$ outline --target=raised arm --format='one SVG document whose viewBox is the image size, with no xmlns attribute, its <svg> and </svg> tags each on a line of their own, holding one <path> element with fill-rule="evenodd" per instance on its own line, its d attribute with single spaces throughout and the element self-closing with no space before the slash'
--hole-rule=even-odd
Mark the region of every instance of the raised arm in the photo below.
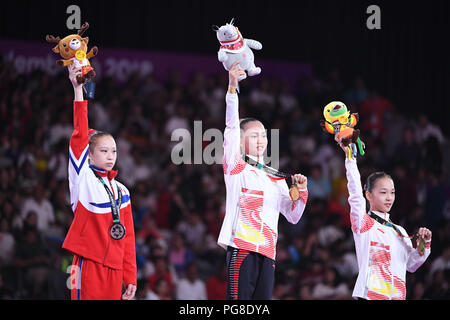
<svg viewBox="0 0 450 320">
<path fill-rule="evenodd" d="M 353 233 L 362 233 L 368 231 L 372 227 L 374 223 L 373 221 L 366 212 L 366 201 L 364 197 L 361 185 L 360 174 L 357 166 L 356 159 L 348 159 L 348 157 L 345 161 L 346 173 L 348 184 L 347 184 L 349 195 L 348 201 L 350 205 L 350 217 L 352 228 Z"/>
<path fill-rule="evenodd" d="M 69 145 L 69 187 L 71 195 L 71 199 L 72 209 L 75 210 L 78 199 L 78 184 L 80 176 L 83 174 L 88 165 L 88 153 L 89 137 L 87 103 L 83 97 L 83 89 L 82 85 L 78 84 L 76 78 L 77 73 L 71 73 L 69 75 L 74 91 L 73 116 L 74 130 L 71 137 Z"/>
<path fill-rule="evenodd" d="M 225 119 L 226 125 L 224 133 L 224 145 L 223 143 L 224 150 L 223 165 L 225 174 L 232 174 L 234 169 L 240 162 L 240 128 L 238 106 L 238 96 L 236 92 L 236 89 L 238 85 L 238 77 L 243 74 L 245 74 L 245 72 L 242 68 L 237 66 L 240 61 L 236 61 L 231 67 L 229 71 L 229 87 L 226 96 L 226 115 Z"/>
<path fill-rule="evenodd" d="M 374 225 L 374 220 L 366 213 L 366 201 L 363 195 L 363 192 L 361 184 L 361 179 L 356 160 L 355 158 L 351 157 L 349 148 L 340 143 L 340 146 L 346 155 L 345 165 L 346 169 L 347 184 L 349 195 L 348 201 L 350 205 L 350 219 L 353 233 L 363 233 L 369 230 Z"/>
</svg>

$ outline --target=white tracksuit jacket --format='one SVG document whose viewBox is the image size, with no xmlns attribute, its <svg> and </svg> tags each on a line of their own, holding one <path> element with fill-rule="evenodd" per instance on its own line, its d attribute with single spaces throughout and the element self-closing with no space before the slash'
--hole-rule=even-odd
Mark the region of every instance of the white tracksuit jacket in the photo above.
<svg viewBox="0 0 450 320">
<path fill-rule="evenodd" d="M 358 264 L 359 272 L 353 293 L 353 297 L 359 297 L 371 300 L 391 299 L 402 300 L 406 299 L 406 271 L 415 272 L 425 261 L 430 254 L 430 248 L 431 240 L 426 243 L 426 249 L 422 257 L 412 245 L 411 240 L 407 237 L 400 237 L 393 228 L 379 223 L 369 216 L 366 211 L 366 201 L 363 195 L 358 167 L 355 159 L 346 159 L 345 163 L 349 195 L 348 199 L 351 209 L 350 216 Z M 382 218 L 389 221 L 389 214 L 385 213 L 373 212 Z M 400 226 L 396 225 L 403 235 L 407 236 L 406 231 Z"/>
<path fill-rule="evenodd" d="M 304 211 L 308 195 L 308 190 L 300 190 L 300 200 L 292 201 L 289 196 L 289 190 L 285 180 L 276 180 L 263 171 L 248 164 L 242 159 L 240 151 L 240 128 L 238 108 L 238 98 L 237 94 L 226 93 L 226 126 L 224 134 L 224 156 L 223 160 L 224 178 L 226 186 L 226 213 L 218 239 L 218 244 L 225 249 L 230 246 L 259 253 L 272 259 L 276 257 L 277 230 L 280 211 L 290 223 L 295 224 L 299 221 Z"/>
</svg>

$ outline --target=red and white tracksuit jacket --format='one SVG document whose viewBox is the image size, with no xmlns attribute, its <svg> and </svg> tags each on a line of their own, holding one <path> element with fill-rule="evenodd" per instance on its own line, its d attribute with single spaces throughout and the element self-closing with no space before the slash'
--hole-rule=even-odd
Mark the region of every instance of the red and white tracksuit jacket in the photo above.
<svg viewBox="0 0 450 320">
<path fill-rule="evenodd" d="M 111 269 L 122 270 L 124 285 L 137 284 L 136 275 L 137 270 L 136 263 L 135 238 L 129 191 L 124 185 L 115 180 L 116 171 L 105 172 L 104 170 L 96 169 L 99 174 L 113 192 L 114 198 L 118 199 L 118 187 L 122 193 L 122 203 L 120 207 L 120 220 L 126 229 L 126 235 L 120 240 L 115 240 L 111 238 L 109 230 L 113 222 L 109 197 L 102 184 L 89 167 L 88 160 L 89 135 L 87 101 L 74 101 L 74 130 L 70 140 L 69 157 L 69 184 L 71 204 L 74 214 L 74 218 L 63 244 L 63 248 L 79 256 Z M 89 279 L 90 282 L 96 279 Z M 119 286 L 122 287 L 122 281 Z"/>
<path fill-rule="evenodd" d="M 351 208 L 350 216 L 358 264 L 359 272 L 353 293 L 353 297 L 359 297 L 372 300 L 389 299 L 404 300 L 406 296 L 406 271 L 415 272 L 425 261 L 430 254 L 431 240 L 427 242 L 425 251 L 422 257 L 412 245 L 410 238 L 399 236 L 395 230 L 376 221 L 366 213 L 366 201 L 363 195 L 359 173 L 355 159 L 345 159 L 349 196 L 348 200 Z M 373 212 L 385 220 L 389 221 L 389 214 L 385 213 Z M 396 225 L 403 235 L 407 236 L 406 231 L 400 226 Z"/>
<path fill-rule="evenodd" d="M 288 187 L 285 180 L 277 180 L 267 174 L 263 171 L 248 164 L 242 159 L 240 151 L 240 127 L 238 109 L 238 98 L 237 94 L 226 93 L 226 126 L 224 134 L 224 156 L 223 160 L 224 178 L 226 186 L 226 212 L 218 240 L 218 244 L 225 249 L 230 246 L 258 253 L 275 260 L 276 251 L 278 220 L 280 211 L 290 223 L 295 224 L 300 220 L 306 205 L 308 194 L 307 190 L 300 190 L 301 198 L 295 202 L 290 199 Z"/>
</svg>

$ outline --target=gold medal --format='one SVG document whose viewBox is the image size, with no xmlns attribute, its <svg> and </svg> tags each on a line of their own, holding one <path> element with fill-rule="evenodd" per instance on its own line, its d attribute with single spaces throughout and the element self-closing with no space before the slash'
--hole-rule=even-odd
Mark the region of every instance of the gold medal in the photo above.
<svg viewBox="0 0 450 320">
<path fill-rule="evenodd" d="M 290 186 L 289 193 L 291 200 L 296 201 L 300 198 L 300 193 L 297 186 L 294 184 Z"/>
<path fill-rule="evenodd" d="M 80 50 L 76 51 L 75 55 L 76 59 L 81 61 L 85 59 L 86 57 L 86 53 L 84 51 Z"/>
<path fill-rule="evenodd" d="M 419 237 L 417 241 L 417 250 L 418 250 L 420 255 L 423 255 L 425 251 L 425 240 L 421 237 Z"/>
</svg>

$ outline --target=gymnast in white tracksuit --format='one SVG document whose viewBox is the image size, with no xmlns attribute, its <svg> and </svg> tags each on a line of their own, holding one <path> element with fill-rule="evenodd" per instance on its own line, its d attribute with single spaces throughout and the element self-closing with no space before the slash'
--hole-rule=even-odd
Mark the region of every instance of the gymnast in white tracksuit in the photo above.
<svg viewBox="0 0 450 320">
<path fill-rule="evenodd" d="M 293 176 L 299 190 L 299 198 L 295 201 L 290 198 L 288 187 L 284 179 L 267 173 L 263 168 L 263 154 L 267 146 L 267 139 L 265 129 L 261 122 L 253 118 L 239 121 L 237 86 L 237 78 L 244 73 L 243 69 L 237 66 L 237 61 L 229 71 L 230 84 L 226 98 L 226 126 L 224 136 L 224 156 L 223 160 L 224 178 L 226 186 L 226 213 L 217 243 L 227 251 L 228 282 L 227 293 L 227 299 L 257 299 L 266 300 L 271 298 L 274 282 L 275 258 L 278 233 L 277 229 L 279 213 L 283 214 L 289 222 L 294 224 L 299 221 L 304 211 L 308 196 L 307 185 L 307 178 L 299 173 Z M 243 155 L 247 156 L 247 162 L 243 160 Z M 249 158 L 254 162 L 251 166 Z"/>
<path fill-rule="evenodd" d="M 395 199 L 395 189 L 393 180 L 389 175 L 383 172 L 375 172 L 368 177 L 364 188 L 366 197 L 370 205 L 370 211 L 366 212 L 366 203 L 361 185 L 360 176 L 355 158 L 349 156 L 349 149 L 341 144 L 341 148 L 345 151 L 346 155 L 345 165 L 348 184 L 351 226 L 353 232 L 359 272 L 352 296 L 357 299 L 378 300 L 404 300 L 406 296 L 406 271 L 415 272 L 425 261 L 430 254 L 431 248 L 431 231 L 426 228 L 420 228 L 416 235 L 424 240 L 422 244 L 414 247 L 410 238 L 402 227 L 391 222 L 389 213 Z"/>
</svg>

